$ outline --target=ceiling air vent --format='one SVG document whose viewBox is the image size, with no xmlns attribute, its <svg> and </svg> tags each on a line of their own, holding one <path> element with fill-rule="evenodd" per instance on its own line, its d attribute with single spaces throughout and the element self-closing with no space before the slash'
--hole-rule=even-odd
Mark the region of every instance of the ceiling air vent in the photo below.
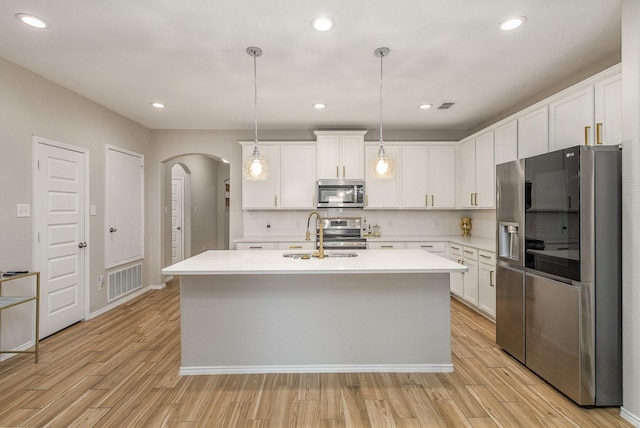
<svg viewBox="0 0 640 428">
<path fill-rule="evenodd" d="M 438 108 L 439 109 L 445 110 L 450 108 L 456 103 L 450 102 L 444 102 L 446 103 L 442 103 Z"/>
</svg>

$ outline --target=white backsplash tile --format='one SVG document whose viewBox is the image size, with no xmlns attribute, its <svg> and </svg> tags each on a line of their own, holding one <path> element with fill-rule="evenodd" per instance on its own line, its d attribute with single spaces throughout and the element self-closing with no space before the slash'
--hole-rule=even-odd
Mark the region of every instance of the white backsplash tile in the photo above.
<svg viewBox="0 0 640 428">
<path fill-rule="evenodd" d="M 432 236 L 463 234 L 460 225 L 460 219 L 465 216 L 472 218 L 472 226 L 471 235 L 484 238 L 495 239 L 495 210 L 449 210 L 445 211 L 391 210 L 345 210 L 341 212 L 334 210 L 320 210 L 321 216 L 357 216 L 367 220 L 367 224 L 381 226 L 381 235 L 388 236 L 426 235 Z M 286 211 L 243 211 L 244 229 L 244 236 L 266 236 L 270 235 L 285 236 L 297 236 L 304 237 L 310 211 Z"/>
</svg>

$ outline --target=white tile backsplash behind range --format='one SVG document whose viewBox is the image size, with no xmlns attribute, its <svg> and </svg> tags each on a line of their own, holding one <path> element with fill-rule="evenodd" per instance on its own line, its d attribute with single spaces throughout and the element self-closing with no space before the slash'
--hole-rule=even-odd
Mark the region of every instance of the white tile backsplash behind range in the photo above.
<svg viewBox="0 0 640 428">
<path fill-rule="evenodd" d="M 472 221 L 471 236 L 491 239 L 495 239 L 495 210 L 474 210 L 464 211 L 460 210 L 430 211 L 408 210 L 346 210 L 342 211 L 332 210 L 319 210 L 322 216 L 336 217 L 343 216 L 356 216 L 366 219 L 367 224 L 381 226 L 381 235 L 386 236 L 398 236 L 419 235 L 428 236 L 449 235 L 461 235 L 460 221 L 461 217 L 471 217 Z M 244 236 L 285 236 L 304 237 L 310 211 L 277 211 L 243 211 L 244 229 Z"/>
</svg>

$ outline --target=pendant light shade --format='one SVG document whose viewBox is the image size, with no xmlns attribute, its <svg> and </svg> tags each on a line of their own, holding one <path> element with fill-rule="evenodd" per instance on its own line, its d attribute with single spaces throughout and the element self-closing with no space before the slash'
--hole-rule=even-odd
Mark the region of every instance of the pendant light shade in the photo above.
<svg viewBox="0 0 640 428">
<path fill-rule="evenodd" d="M 374 51 L 374 55 L 380 59 L 380 132 L 379 149 L 377 155 L 372 160 L 369 166 L 370 176 L 376 179 L 391 179 L 395 174 L 395 166 L 393 160 L 385 153 L 383 135 L 383 58 L 390 53 L 390 49 L 385 47 L 380 47 Z"/>
<path fill-rule="evenodd" d="M 254 146 L 252 154 L 243 162 L 243 175 L 247 180 L 258 181 L 266 180 L 269 175 L 269 162 L 265 157 L 261 156 L 259 152 L 257 124 L 257 88 L 256 65 L 256 58 L 262 55 L 262 50 L 257 47 L 247 47 L 247 53 L 253 57 L 254 75 Z"/>
</svg>

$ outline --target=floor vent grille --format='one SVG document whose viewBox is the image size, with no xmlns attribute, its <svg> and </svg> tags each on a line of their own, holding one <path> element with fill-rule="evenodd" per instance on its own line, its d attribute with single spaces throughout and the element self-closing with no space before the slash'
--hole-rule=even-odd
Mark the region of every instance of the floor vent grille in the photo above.
<svg viewBox="0 0 640 428">
<path fill-rule="evenodd" d="M 108 301 L 110 301 L 142 287 L 142 264 L 137 264 L 108 274 Z"/>
</svg>

